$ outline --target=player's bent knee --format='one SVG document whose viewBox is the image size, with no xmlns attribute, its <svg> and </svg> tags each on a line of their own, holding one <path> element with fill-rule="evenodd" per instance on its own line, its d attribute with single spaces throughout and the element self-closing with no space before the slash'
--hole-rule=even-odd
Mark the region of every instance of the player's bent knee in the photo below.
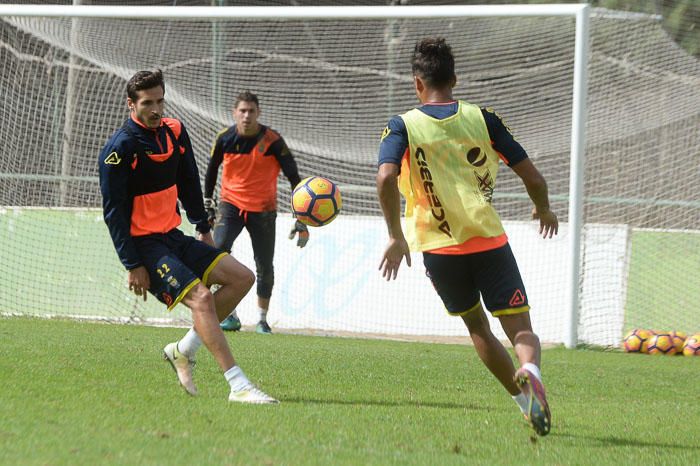
<svg viewBox="0 0 700 466">
<path fill-rule="evenodd" d="M 241 264 L 233 281 L 237 285 L 244 287 L 248 290 L 253 286 L 256 280 L 256 276 L 253 271 L 249 269 Z"/>
<path fill-rule="evenodd" d="M 223 258 L 212 271 L 209 282 L 224 285 L 232 285 L 238 288 L 242 288 L 248 290 L 252 287 L 255 282 L 255 274 L 247 267 L 238 261 L 232 256 L 228 255 Z"/>
<path fill-rule="evenodd" d="M 522 330 L 515 333 L 513 340 L 515 342 L 524 342 L 532 344 L 539 344 L 539 337 L 531 330 Z"/>
</svg>

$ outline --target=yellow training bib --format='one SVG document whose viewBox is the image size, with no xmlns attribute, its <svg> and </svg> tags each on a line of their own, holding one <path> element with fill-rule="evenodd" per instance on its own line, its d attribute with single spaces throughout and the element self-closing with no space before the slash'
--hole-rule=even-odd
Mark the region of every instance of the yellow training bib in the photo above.
<svg viewBox="0 0 700 466">
<path fill-rule="evenodd" d="M 495 237 L 504 233 L 500 218 L 491 203 L 498 170 L 499 156 L 493 148 L 480 107 L 459 101 L 457 114 L 441 120 L 434 118 L 417 109 L 411 110 L 401 116 L 407 128 L 409 147 L 409 156 L 403 160 L 399 180 L 399 189 L 405 198 L 406 240 L 413 251 L 422 251 L 459 244 L 475 237 Z"/>
</svg>

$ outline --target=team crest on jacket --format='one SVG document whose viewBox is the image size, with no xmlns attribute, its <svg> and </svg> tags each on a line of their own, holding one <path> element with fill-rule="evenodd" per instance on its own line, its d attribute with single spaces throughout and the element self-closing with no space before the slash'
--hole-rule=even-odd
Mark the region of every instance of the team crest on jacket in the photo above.
<svg viewBox="0 0 700 466">
<path fill-rule="evenodd" d="M 104 163 L 106 164 L 117 165 L 121 162 L 121 159 L 115 150 L 114 152 L 112 152 L 104 159 Z"/>
<path fill-rule="evenodd" d="M 383 131 L 380 138 L 380 141 L 383 141 L 391 132 L 390 128 L 387 125 Z"/>
</svg>

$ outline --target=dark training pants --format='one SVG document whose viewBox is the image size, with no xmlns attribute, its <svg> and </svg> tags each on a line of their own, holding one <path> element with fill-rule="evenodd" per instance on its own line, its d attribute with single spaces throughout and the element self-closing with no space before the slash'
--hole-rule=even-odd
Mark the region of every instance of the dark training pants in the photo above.
<svg viewBox="0 0 700 466">
<path fill-rule="evenodd" d="M 257 295 L 262 298 L 270 298 L 274 282 L 274 271 L 273 264 L 275 241 L 276 211 L 260 212 L 249 212 L 241 210 L 237 207 L 225 201 L 220 201 L 217 222 L 214 229 L 213 238 L 217 248 L 230 252 L 234 241 L 239 235 L 244 227 L 248 230 L 251 240 L 256 267 L 257 282 Z"/>
</svg>

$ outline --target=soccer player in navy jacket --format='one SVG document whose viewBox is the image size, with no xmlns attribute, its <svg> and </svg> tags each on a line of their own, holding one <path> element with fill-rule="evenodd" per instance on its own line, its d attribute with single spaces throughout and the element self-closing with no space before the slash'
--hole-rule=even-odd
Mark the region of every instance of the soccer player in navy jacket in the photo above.
<svg viewBox="0 0 700 466">
<path fill-rule="evenodd" d="M 252 287 L 255 277 L 251 271 L 228 254 L 214 247 L 201 192 L 201 186 L 193 152 L 186 128 L 178 119 L 163 117 L 165 87 L 161 70 L 137 72 L 127 83 L 127 102 L 130 112 L 129 118 L 108 140 L 99 157 L 99 169 L 104 217 L 117 253 L 128 274 L 129 289 L 145 300 L 149 292 L 171 309 L 181 302 L 191 310 L 194 325 L 181 340 L 166 345 L 163 351 L 164 358 L 172 365 L 183 388 L 191 395 L 198 393 L 191 375 L 197 349 L 204 343 L 220 366 L 231 389 L 229 400 L 250 403 L 274 403 L 278 402 L 254 386 L 236 363 L 219 324 Z M 197 239 L 182 233 L 178 228 L 181 222 L 178 199 L 182 205 L 190 222 L 196 225 Z M 214 294 L 208 289 L 211 284 L 221 285 Z"/>
</svg>

